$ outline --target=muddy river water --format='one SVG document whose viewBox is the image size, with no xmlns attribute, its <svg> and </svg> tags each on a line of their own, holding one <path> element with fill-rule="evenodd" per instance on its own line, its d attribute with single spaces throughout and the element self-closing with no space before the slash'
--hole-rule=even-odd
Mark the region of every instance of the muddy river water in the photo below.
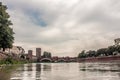
<svg viewBox="0 0 120 80">
<path fill-rule="evenodd" d="M 120 62 L 115 63 L 115 62 L 113 63 L 39 63 L 23 64 L 18 66 L 18 64 L 16 67 L 9 71 L 10 70 L 6 71 L 12 66 L 8 66 L 5 71 L 3 70 L 0 71 L 0 80 L 120 80 Z"/>
</svg>

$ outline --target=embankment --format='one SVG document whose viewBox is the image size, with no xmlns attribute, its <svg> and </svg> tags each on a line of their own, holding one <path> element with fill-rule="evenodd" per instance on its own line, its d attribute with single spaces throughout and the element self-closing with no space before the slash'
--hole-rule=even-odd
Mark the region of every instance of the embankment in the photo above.
<svg viewBox="0 0 120 80">
<path fill-rule="evenodd" d="M 106 56 L 108 57 L 104 56 L 106 57 L 98 57 L 86 58 L 82 58 L 78 59 L 78 62 L 111 62 L 115 61 L 116 62 L 120 62 L 120 56 Z"/>
</svg>

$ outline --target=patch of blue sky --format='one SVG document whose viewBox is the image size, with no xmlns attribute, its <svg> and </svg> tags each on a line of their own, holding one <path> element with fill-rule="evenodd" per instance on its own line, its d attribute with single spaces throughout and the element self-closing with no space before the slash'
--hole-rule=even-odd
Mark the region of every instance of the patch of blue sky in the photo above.
<svg viewBox="0 0 120 80">
<path fill-rule="evenodd" d="M 27 10 L 26 13 L 29 17 L 30 16 L 31 19 L 33 23 L 42 27 L 46 27 L 47 25 L 47 23 L 43 20 L 42 15 L 42 13 L 32 10 Z"/>
<path fill-rule="evenodd" d="M 42 17 L 42 10 L 41 12 L 33 9 L 31 9 L 28 7 L 24 8 L 23 9 L 24 13 L 27 15 L 29 16 L 27 17 L 31 17 L 30 18 L 34 24 L 35 24 L 42 27 L 46 27 L 47 26 L 47 22 L 45 22 L 45 21 Z M 10 4 L 8 4 L 8 8 L 11 9 L 16 9 L 14 5 Z"/>
</svg>

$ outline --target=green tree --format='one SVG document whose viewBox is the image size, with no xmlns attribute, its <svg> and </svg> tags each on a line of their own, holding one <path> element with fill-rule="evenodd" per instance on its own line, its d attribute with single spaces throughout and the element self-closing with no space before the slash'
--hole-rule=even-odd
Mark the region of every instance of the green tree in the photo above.
<svg viewBox="0 0 120 80">
<path fill-rule="evenodd" d="M 51 53 L 49 52 L 44 51 L 43 56 L 43 58 L 51 58 Z"/>
<path fill-rule="evenodd" d="M 97 50 L 97 54 L 95 55 L 100 56 L 107 56 L 108 54 L 108 49 L 106 48 L 102 48 Z"/>
<path fill-rule="evenodd" d="M 82 52 L 78 54 L 78 58 L 86 58 L 87 56 L 85 52 L 85 50 L 82 50 L 84 51 L 80 51 Z"/>
<path fill-rule="evenodd" d="M 6 48 L 12 48 L 12 45 L 14 41 L 14 36 L 13 38 L 14 33 L 12 28 L 9 26 L 12 25 L 11 21 L 9 19 L 10 16 L 9 15 L 6 11 L 7 10 L 7 6 L 3 5 L 2 6 L 2 2 L 0 2 L 0 48 L 4 48 L 3 49 L 4 52 Z"/>
<path fill-rule="evenodd" d="M 89 52 L 85 52 L 88 53 L 87 56 L 88 57 L 95 57 L 96 51 L 92 50 L 87 51 Z"/>
<path fill-rule="evenodd" d="M 117 53 L 118 52 L 119 55 L 120 53 L 120 45 L 117 45 L 116 48 Z"/>
<path fill-rule="evenodd" d="M 116 51 L 116 47 L 113 45 L 114 46 L 109 46 L 108 49 L 108 53 L 109 55 L 113 55 L 113 51 L 114 53 Z"/>
</svg>

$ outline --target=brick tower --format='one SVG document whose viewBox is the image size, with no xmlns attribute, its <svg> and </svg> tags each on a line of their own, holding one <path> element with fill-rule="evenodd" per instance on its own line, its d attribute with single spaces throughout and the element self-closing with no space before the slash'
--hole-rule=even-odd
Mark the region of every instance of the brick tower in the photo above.
<svg viewBox="0 0 120 80">
<path fill-rule="evenodd" d="M 41 57 L 41 48 L 36 48 L 36 53 L 37 61 L 40 61 Z"/>
</svg>

